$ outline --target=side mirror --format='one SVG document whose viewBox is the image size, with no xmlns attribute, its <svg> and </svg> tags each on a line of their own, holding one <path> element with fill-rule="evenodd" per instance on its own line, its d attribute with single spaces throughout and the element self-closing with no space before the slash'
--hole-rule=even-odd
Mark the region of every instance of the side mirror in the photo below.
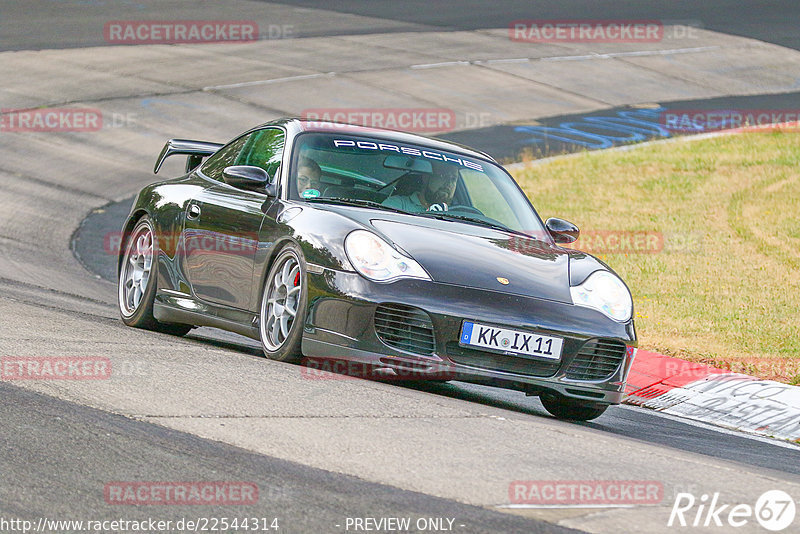
<svg viewBox="0 0 800 534">
<path fill-rule="evenodd" d="M 260 192 L 265 192 L 266 194 L 274 193 L 275 188 L 273 184 L 270 184 L 270 177 L 266 170 L 259 167 L 243 165 L 225 167 L 223 171 L 223 180 L 229 185 L 239 188 L 249 190 L 254 190 Z"/>
<path fill-rule="evenodd" d="M 545 225 L 548 232 L 556 243 L 572 243 L 578 239 L 580 232 L 577 226 L 565 220 L 553 217 L 546 220 Z"/>
</svg>

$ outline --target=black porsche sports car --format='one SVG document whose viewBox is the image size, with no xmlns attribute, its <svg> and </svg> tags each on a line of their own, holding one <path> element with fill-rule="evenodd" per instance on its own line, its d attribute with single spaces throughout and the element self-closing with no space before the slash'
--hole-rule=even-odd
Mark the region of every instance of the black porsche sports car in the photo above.
<svg viewBox="0 0 800 534">
<path fill-rule="evenodd" d="M 540 398 L 547 410 L 559 418 L 585 420 L 600 416 L 609 404 L 619 403 L 636 348 L 632 298 L 627 287 L 607 265 L 588 254 L 558 245 L 577 240 L 579 228 L 556 217 L 543 222 L 513 178 L 487 154 L 448 142 L 405 133 L 324 122 L 284 119 L 257 126 L 225 144 L 173 139 L 166 144 L 155 165 L 156 174 L 167 156 L 188 155 L 185 176 L 145 186 L 138 195 L 125 225 L 118 267 L 120 313 L 124 324 L 183 335 L 196 326 L 215 326 L 259 340 L 267 357 L 284 361 L 337 361 L 368 365 L 380 379 L 412 375 L 415 380 L 457 380 L 515 389 Z"/>
</svg>

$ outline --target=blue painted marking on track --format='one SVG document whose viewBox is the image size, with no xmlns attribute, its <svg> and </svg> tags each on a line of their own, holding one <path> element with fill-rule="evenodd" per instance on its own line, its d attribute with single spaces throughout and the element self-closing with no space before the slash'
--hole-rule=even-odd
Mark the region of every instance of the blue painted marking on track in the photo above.
<svg viewBox="0 0 800 534">
<path fill-rule="evenodd" d="M 516 132 L 532 134 L 530 138 L 521 141 L 521 144 L 538 144 L 555 141 L 591 149 L 601 149 L 624 144 L 638 143 L 649 139 L 671 137 L 674 133 L 663 123 L 661 115 L 667 108 L 657 107 L 649 109 L 618 111 L 608 116 L 591 116 L 563 122 L 553 126 L 519 126 L 515 128 Z"/>
</svg>

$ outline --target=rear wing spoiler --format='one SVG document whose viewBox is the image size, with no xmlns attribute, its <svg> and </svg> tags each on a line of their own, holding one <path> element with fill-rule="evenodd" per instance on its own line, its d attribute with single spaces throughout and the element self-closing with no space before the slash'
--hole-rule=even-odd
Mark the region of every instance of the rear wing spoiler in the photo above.
<svg viewBox="0 0 800 534">
<path fill-rule="evenodd" d="M 156 161 L 154 168 L 154 174 L 158 173 L 165 159 L 173 155 L 187 155 L 186 170 L 187 174 L 201 163 L 203 158 L 211 155 L 225 145 L 222 144 L 209 142 L 178 139 L 171 139 L 166 143 Z"/>
</svg>

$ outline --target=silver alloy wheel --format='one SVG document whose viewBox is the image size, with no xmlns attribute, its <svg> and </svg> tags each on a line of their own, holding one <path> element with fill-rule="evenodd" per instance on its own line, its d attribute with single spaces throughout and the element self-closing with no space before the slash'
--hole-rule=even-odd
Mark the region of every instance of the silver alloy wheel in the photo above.
<svg viewBox="0 0 800 534">
<path fill-rule="evenodd" d="M 119 297 L 121 313 L 126 317 L 130 317 L 139 309 L 148 286 L 152 270 L 153 256 L 154 251 L 153 232 L 148 224 L 139 225 L 137 230 L 128 243 L 120 274 Z"/>
<path fill-rule="evenodd" d="M 260 317 L 260 330 L 262 342 L 269 351 L 276 351 L 285 343 L 297 314 L 302 288 L 302 280 L 299 260 L 293 255 L 289 255 L 284 259 L 282 264 L 276 269 L 263 294 Z"/>
</svg>

